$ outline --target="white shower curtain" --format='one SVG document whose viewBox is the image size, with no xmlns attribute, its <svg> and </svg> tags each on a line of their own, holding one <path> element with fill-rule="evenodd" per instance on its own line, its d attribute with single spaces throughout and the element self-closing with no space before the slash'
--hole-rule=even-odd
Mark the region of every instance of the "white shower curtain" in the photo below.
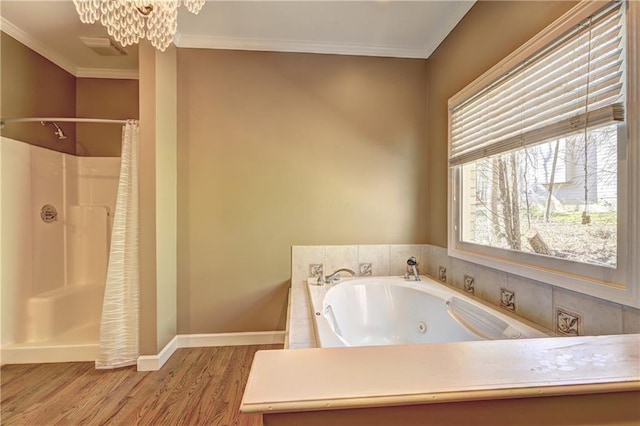
<svg viewBox="0 0 640 426">
<path fill-rule="evenodd" d="M 138 161 L 139 127 L 137 120 L 128 120 L 123 129 L 121 166 L 113 224 L 105 291 L 100 328 L 99 351 L 95 364 L 97 369 L 112 369 L 136 364 L 139 353 L 138 331 L 139 327 L 139 249 L 138 196 Z"/>
</svg>

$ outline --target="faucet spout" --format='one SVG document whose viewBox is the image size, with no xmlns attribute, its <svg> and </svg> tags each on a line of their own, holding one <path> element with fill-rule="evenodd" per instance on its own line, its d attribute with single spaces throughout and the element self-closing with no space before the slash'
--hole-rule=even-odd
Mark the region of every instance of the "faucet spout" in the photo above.
<svg viewBox="0 0 640 426">
<path fill-rule="evenodd" d="M 407 265 L 411 267 L 415 282 L 416 281 L 421 281 L 419 277 L 419 273 L 417 267 L 417 260 L 416 258 L 412 256 L 407 261 Z M 405 279 L 409 279 L 408 273 L 405 277 L 407 278 Z"/>
<path fill-rule="evenodd" d="M 319 285 L 324 284 L 328 284 L 340 280 L 340 273 L 342 272 L 346 272 L 350 274 L 352 276 L 356 276 L 356 274 L 353 270 L 346 268 L 340 268 L 332 273 L 332 274 L 325 276 L 324 279 L 321 277 L 318 278 L 318 283 Z"/>
</svg>

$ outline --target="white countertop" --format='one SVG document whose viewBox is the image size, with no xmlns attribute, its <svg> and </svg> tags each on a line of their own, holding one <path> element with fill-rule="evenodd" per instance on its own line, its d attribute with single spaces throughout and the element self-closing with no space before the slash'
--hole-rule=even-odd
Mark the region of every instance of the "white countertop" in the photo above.
<svg viewBox="0 0 640 426">
<path fill-rule="evenodd" d="M 255 356 L 241 405 L 242 412 L 281 412 L 434 403 L 449 401 L 460 401 L 640 390 L 640 334 L 589 337 L 563 337 L 516 340 L 505 340 L 417 345 L 258 351 Z"/>
</svg>

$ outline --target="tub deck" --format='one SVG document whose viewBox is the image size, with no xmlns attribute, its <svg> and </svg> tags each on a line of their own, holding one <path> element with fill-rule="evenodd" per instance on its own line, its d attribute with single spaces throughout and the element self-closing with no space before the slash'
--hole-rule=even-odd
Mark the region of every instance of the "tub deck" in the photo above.
<svg viewBox="0 0 640 426">
<path fill-rule="evenodd" d="M 640 334 L 590 337 L 563 337 L 520 340 L 505 340 L 402 346 L 311 349 L 288 351 L 260 351 L 255 357 L 241 407 L 242 412 L 280 413 L 357 408 L 436 404 L 444 402 L 461 402 L 511 399 L 515 398 L 548 399 L 539 397 L 597 394 L 632 396 L 637 403 L 640 394 Z M 640 404 L 630 408 L 640 416 Z"/>
</svg>

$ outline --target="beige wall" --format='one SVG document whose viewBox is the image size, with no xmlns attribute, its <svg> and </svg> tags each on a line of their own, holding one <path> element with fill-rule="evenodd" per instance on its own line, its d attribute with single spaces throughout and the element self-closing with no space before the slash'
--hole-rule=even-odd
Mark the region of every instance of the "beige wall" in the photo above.
<svg viewBox="0 0 640 426">
<path fill-rule="evenodd" d="M 478 1 L 428 60 L 429 75 L 428 88 L 429 129 L 428 133 L 429 149 L 428 153 L 429 163 L 427 192 L 430 202 L 429 216 L 428 243 L 443 247 L 447 246 L 447 104 L 449 98 L 512 52 L 573 6 L 576 2 L 568 1 Z"/>
<path fill-rule="evenodd" d="M 158 280 L 159 271 L 172 273 L 166 260 L 177 255 L 177 333 L 202 333 L 283 329 L 290 272 L 290 245 L 428 243 L 446 247 L 446 100 L 572 6 L 573 2 L 478 2 L 428 61 L 369 57 L 180 49 L 177 54 L 178 117 L 177 186 L 175 197 L 168 188 L 173 183 L 171 143 L 156 145 L 156 132 L 172 130 L 162 117 L 171 116 L 171 97 L 158 86 L 155 50 L 140 51 L 141 73 L 140 93 L 141 145 L 141 211 L 142 279 L 141 346 L 144 353 L 156 353 L 172 333 L 172 278 Z M 131 110 L 114 112 L 105 108 L 119 104 L 111 100 L 99 112 L 94 98 L 117 92 L 110 83 L 79 79 L 77 89 L 74 77 L 2 33 L 2 116 L 49 115 L 71 116 L 109 113 L 128 118 L 134 113 L 131 81 L 119 87 Z M 34 123 L 29 131 L 7 125 L 3 135 L 74 153 L 74 126 L 62 126 L 70 138 L 61 145 L 49 130 Z M 80 147 L 90 155 L 115 155 L 115 146 L 79 130 Z M 171 206 L 177 196 L 177 235 L 172 237 L 171 213 L 157 215 L 157 207 Z M 171 253 L 171 239 L 177 238 L 177 253 Z M 162 255 L 157 246 L 168 248 Z"/>
<path fill-rule="evenodd" d="M 283 329 L 290 274 L 290 246 L 295 245 L 420 243 L 425 241 L 424 183 L 426 178 L 426 60 L 418 60 L 324 55 L 178 49 L 178 333 L 206 333 Z"/>
<path fill-rule="evenodd" d="M 76 78 L 76 112 L 78 117 L 122 119 L 137 119 L 139 115 L 139 105 L 138 80 L 115 79 Z M 76 128 L 77 144 L 77 154 L 82 156 L 103 157 L 119 157 L 121 152 L 122 129 L 120 125 L 91 123 L 78 123 Z"/>
<path fill-rule="evenodd" d="M 123 119 L 138 118 L 138 80 L 77 78 L 3 32 L 1 37 L 1 117 L 78 117 Z M 35 145 L 62 152 L 73 153 L 82 156 L 119 156 L 121 149 L 121 126 L 112 124 L 100 124 L 88 123 L 80 124 L 59 122 L 58 124 L 67 136 L 66 140 L 57 140 L 52 127 L 43 127 L 39 122 L 7 124 L 2 131 L 2 135 Z"/>
<path fill-rule="evenodd" d="M 0 113 L 2 117 L 76 117 L 75 100 L 76 96 L 75 77 L 6 34 L 1 32 L 0 47 L 1 57 L 0 84 L 1 96 Z M 9 123 L 0 131 L 3 136 L 61 152 L 75 153 L 75 123 L 58 123 L 68 138 L 60 141 L 54 134 L 55 129 L 49 126 L 43 127 L 38 121 L 28 123 Z"/>
</svg>

